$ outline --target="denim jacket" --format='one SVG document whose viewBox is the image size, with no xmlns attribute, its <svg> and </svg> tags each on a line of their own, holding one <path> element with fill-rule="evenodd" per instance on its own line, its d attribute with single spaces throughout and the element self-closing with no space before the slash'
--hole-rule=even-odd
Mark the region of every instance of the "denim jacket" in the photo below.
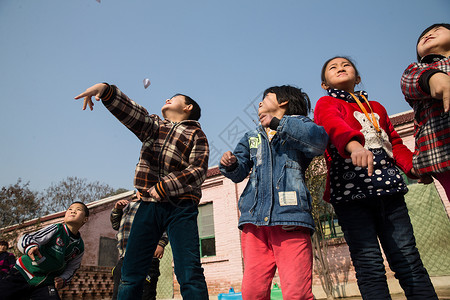
<svg viewBox="0 0 450 300">
<path fill-rule="evenodd" d="M 236 183 L 242 181 L 250 174 L 249 180 L 240 197 L 238 205 L 240 211 L 239 228 L 248 223 L 260 226 L 288 225 L 301 226 L 314 230 L 314 223 L 311 211 L 311 196 L 305 185 L 304 173 L 313 157 L 323 154 L 328 142 L 328 137 L 323 127 L 316 125 L 306 116 L 284 116 L 280 121 L 276 130 L 277 132 L 270 142 L 264 129 L 261 125 L 254 130 L 247 132 L 237 145 L 233 153 L 237 157 L 237 162 L 228 168 L 220 164 L 219 168 L 222 174 Z"/>
</svg>

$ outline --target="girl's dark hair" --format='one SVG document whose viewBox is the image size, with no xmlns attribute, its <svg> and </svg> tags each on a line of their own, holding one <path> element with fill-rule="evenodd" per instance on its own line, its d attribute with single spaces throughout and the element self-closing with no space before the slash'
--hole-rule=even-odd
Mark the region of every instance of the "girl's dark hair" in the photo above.
<svg viewBox="0 0 450 300">
<path fill-rule="evenodd" d="M 0 245 L 6 246 L 8 249 L 9 245 L 8 242 L 4 240 L 0 240 Z"/>
<path fill-rule="evenodd" d="M 83 202 L 79 201 L 76 201 L 72 203 L 69 207 L 73 205 L 74 204 L 81 204 L 83 208 L 85 215 L 85 217 L 88 217 L 89 215 L 89 209 Z"/>
<path fill-rule="evenodd" d="M 446 23 L 437 23 L 430 26 L 423 31 L 419 37 L 416 44 L 416 49 L 417 61 L 420 62 L 421 58 L 417 51 L 417 46 L 419 43 L 421 38 L 426 34 L 433 29 L 437 27 L 443 27 L 449 30 L 450 30 L 450 24 Z"/>
<path fill-rule="evenodd" d="M 337 58 L 340 58 L 345 59 L 352 65 L 356 72 L 355 76 L 360 76 L 359 73 L 358 69 L 356 68 L 355 64 L 352 59 L 346 56 L 336 56 L 327 60 L 324 64 L 321 71 L 321 80 L 322 82 L 326 82 L 325 75 L 326 68 L 329 63 L 333 60 Z"/>
<path fill-rule="evenodd" d="M 274 86 L 269 88 L 264 91 L 263 98 L 264 99 L 268 93 L 273 93 L 276 95 L 278 103 L 282 103 L 288 100 L 288 105 L 285 114 L 288 115 L 302 115 L 307 116 L 311 109 L 311 104 L 308 95 L 299 88 L 287 85 L 281 86 Z"/>
<path fill-rule="evenodd" d="M 183 96 L 185 99 L 185 104 L 189 105 L 192 104 L 193 106 L 188 119 L 198 121 L 201 116 L 201 109 L 198 103 L 190 97 L 186 95 L 178 93 L 171 98 L 178 96 Z"/>
</svg>

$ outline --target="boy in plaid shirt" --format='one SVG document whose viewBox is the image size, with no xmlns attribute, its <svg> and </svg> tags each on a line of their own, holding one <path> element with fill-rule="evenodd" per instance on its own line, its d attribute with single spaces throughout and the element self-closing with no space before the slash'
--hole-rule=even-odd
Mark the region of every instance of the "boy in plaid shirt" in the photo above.
<svg viewBox="0 0 450 300">
<path fill-rule="evenodd" d="M 167 231 L 172 248 L 176 276 L 180 286 L 181 295 L 186 299 L 208 299 L 207 287 L 200 261 L 198 228 L 197 224 L 198 204 L 201 197 L 201 184 L 205 181 L 208 165 L 209 149 L 207 139 L 198 122 L 201 111 L 197 103 L 186 95 L 178 94 L 166 100 L 161 110 L 164 120 L 154 114 L 149 114 L 146 109 L 130 99 L 115 86 L 104 83 L 99 83 L 89 88 L 83 93 L 75 97 L 75 99 L 84 98 L 83 110 L 88 106 L 93 109 L 92 96 L 98 101 L 101 99 L 106 108 L 122 123 L 139 138 L 142 143 L 139 161 L 136 167 L 134 184 L 142 201 L 134 219 L 127 245 L 118 297 L 119 300 L 130 299 L 134 300 L 142 298 L 142 285 L 152 261 L 153 254 L 164 231 Z"/>
<path fill-rule="evenodd" d="M 418 62 L 408 66 L 401 79 L 401 87 L 407 101 L 415 111 L 415 150 L 413 160 L 413 165 L 420 175 L 430 175 L 436 178 L 443 186 L 450 200 L 450 118 L 449 114 L 450 106 L 450 24 L 443 23 L 432 25 L 423 31 L 418 40 L 416 48 Z"/>
</svg>

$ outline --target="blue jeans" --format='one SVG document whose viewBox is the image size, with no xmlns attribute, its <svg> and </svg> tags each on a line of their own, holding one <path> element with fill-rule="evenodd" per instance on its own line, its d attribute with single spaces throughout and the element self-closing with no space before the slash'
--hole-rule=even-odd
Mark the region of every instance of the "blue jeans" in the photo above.
<svg viewBox="0 0 450 300">
<path fill-rule="evenodd" d="M 206 283 L 200 261 L 199 240 L 197 221 L 198 210 L 197 205 L 190 201 L 182 201 L 176 205 L 166 202 L 160 203 L 142 202 L 136 214 L 127 244 L 122 270 L 121 282 L 119 288 L 118 299 L 123 300 L 127 299 L 131 300 L 142 299 L 142 285 L 152 261 L 153 255 L 162 234 L 166 230 L 171 244 L 174 262 L 174 270 L 180 285 L 180 292 L 184 299 L 208 299 L 208 293 Z"/>
<path fill-rule="evenodd" d="M 388 288 L 382 254 L 379 244 L 382 246 L 390 267 L 405 293 L 407 299 L 415 299 L 419 300 L 428 299 L 438 299 L 428 274 L 422 263 L 415 241 L 412 227 L 403 195 L 394 195 L 344 203 L 333 204 L 336 213 L 350 251 L 353 264 L 355 268 L 358 285 L 363 299 L 391 299 Z"/>
</svg>

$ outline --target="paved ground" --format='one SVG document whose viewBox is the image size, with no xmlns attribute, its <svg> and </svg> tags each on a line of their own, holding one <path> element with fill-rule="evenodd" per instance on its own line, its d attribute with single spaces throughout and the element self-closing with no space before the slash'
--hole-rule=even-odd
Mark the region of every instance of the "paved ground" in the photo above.
<svg viewBox="0 0 450 300">
<path fill-rule="evenodd" d="M 449 282 L 449 286 L 436 288 L 436 292 L 438 296 L 439 300 L 450 300 L 450 284 Z M 406 297 L 402 294 L 392 294 L 392 300 L 406 300 Z M 356 297 L 336 298 L 336 300 L 362 300 L 362 298 L 360 297 L 354 296 Z M 218 296 L 210 296 L 210 300 L 216 300 Z M 175 298 L 173 299 L 163 299 L 166 300 L 181 300 L 181 298 Z M 426 300 L 428 299 L 424 299 L 422 300 Z"/>
<path fill-rule="evenodd" d="M 450 286 L 446 287 L 440 287 L 436 289 L 436 292 L 440 300 L 450 300 Z M 402 294 L 394 294 L 390 296 L 392 296 L 392 300 L 406 300 L 406 297 Z M 344 298 L 337 298 L 340 300 L 360 300 L 363 298 L 359 297 L 348 297 Z"/>
</svg>

